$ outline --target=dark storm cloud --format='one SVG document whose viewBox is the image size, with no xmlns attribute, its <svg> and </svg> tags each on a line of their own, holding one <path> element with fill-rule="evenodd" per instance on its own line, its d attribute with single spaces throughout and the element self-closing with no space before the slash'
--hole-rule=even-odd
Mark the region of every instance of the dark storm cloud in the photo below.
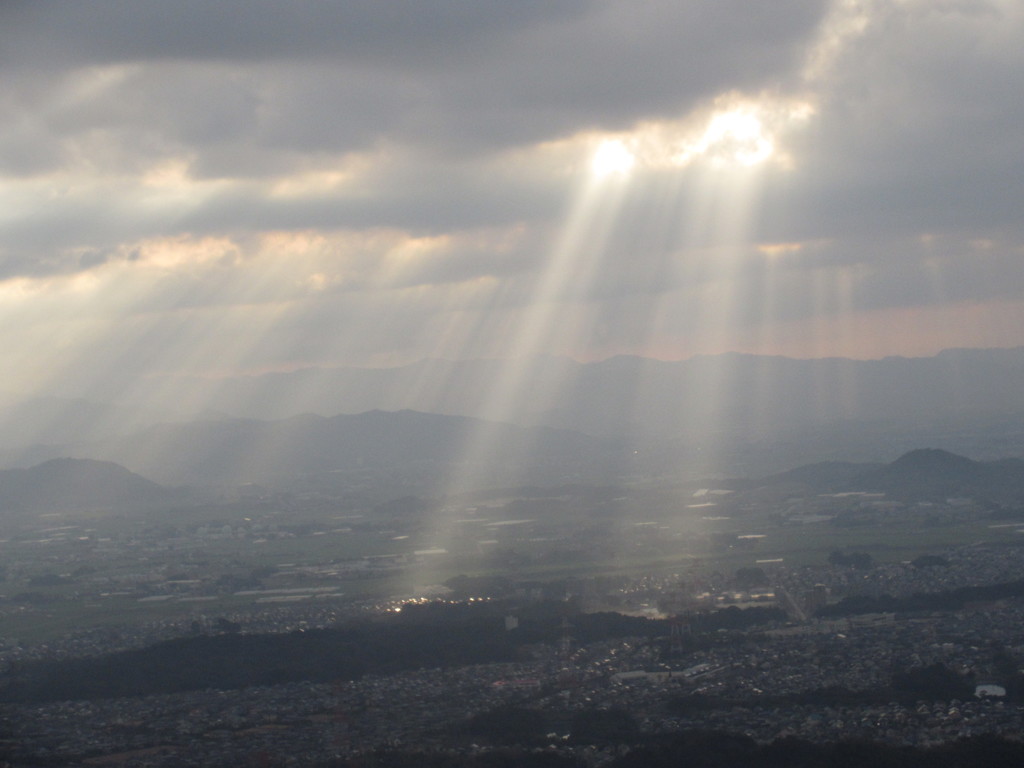
<svg viewBox="0 0 1024 768">
<path fill-rule="evenodd" d="M 514 3 L 479 0 L 384 0 L 349 0 L 333 3 L 310 0 L 217 0 L 179 0 L 169 3 L 158 0 L 96 0 L 87 4 L 69 0 L 51 3 L 15 2 L 7 4 L 0 18 L 6 27 L 10 63 L 106 64 L 167 59 L 252 61 L 256 60 L 330 57 L 411 64 L 473 48 L 499 31 L 548 23 L 583 12 L 589 4 L 582 0 L 518 0 Z"/>
<path fill-rule="evenodd" d="M 103 126 L 103 114 L 127 128 L 153 133 L 203 154 L 227 137 L 253 144 L 233 172 L 242 174 L 257 150 L 346 151 L 363 148 L 382 138 L 438 146 L 464 152 L 552 139 L 587 128 L 624 128 L 639 119 L 682 114 L 696 101 L 726 88 L 759 88 L 790 77 L 803 43 L 820 19 L 823 3 L 815 0 L 782 0 L 769 5 L 726 0 L 690 2 L 487 2 L 443 2 L 268 3 L 264 2 L 117 2 L 30 4 L 8 12 L 1 39 L 10 67 L 67 68 L 107 65 L 146 65 L 88 103 L 60 111 L 48 122 L 56 134 Z"/>
</svg>

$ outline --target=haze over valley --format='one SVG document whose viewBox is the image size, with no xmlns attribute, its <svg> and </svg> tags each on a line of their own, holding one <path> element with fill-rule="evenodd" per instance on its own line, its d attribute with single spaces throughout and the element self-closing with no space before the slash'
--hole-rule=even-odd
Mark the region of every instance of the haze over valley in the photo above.
<svg viewBox="0 0 1024 768">
<path fill-rule="evenodd" d="M 482 420 L 487 393 L 501 387 L 501 366 L 497 361 L 427 362 L 398 369 L 316 369 L 251 377 L 177 382 L 175 403 L 115 404 L 75 399 L 27 398 L 7 407 L 0 444 L 9 465 L 24 466 L 63 456 L 113 461 L 166 485 L 273 484 L 302 475 L 434 463 L 418 482 L 442 482 L 456 462 L 487 464 L 483 485 L 590 480 L 605 473 L 668 476 L 678 479 L 777 472 L 814 460 L 881 460 L 920 446 L 939 447 L 986 459 L 1024 453 L 1024 391 L 1017 384 L 1024 373 L 1024 349 L 1006 350 L 951 350 L 931 358 L 893 358 L 876 361 L 787 359 L 729 355 L 671 363 L 630 357 L 583 365 L 559 358 L 530 361 L 531 387 L 553 393 L 544 412 L 510 412 L 511 425 Z M 465 456 L 475 432 L 489 431 L 493 455 Z M 189 415 L 182 404 L 204 402 L 204 412 Z"/>
<path fill-rule="evenodd" d="M 1024 764 L 1024 144 L 1020 125 L 1024 7 L 1010 0 L 640 0 L 217 1 L 0 2 L 0 675 L 0 765 L 579 767 L 890 765 L 935 768 Z"/>
</svg>

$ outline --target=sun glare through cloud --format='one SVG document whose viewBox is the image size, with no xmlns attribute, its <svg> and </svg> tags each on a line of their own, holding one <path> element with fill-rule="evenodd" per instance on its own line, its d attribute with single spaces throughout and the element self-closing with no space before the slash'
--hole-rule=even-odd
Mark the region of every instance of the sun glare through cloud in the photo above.
<svg viewBox="0 0 1024 768">
<path fill-rule="evenodd" d="M 599 177 L 619 174 L 623 175 L 628 173 L 635 164 L 635 158 L 623 142 L 616 140 L 605 140 L 598 147 L 594 153 L 591 161 L 593 172 Z"/>
<path fill-rule="evenodd" d="M 92 644 L 138 645 L 142 634 L 91 629 L 124 613 L 146 618 L 146 637 L 230 648 L 266 618 L 284 641 L 307 642 L 333 621 L 409 622 L 411 679 L 377 675 L 375 642 L 323 643 L 343 660 L 302 668 L 349 681 L 292 679 L 272 658 L 242 695 L 318 702 L 271 728 L 278 701 L 220 717 L 214 710 L 244 699 L 186 690 L 173 745 L 152 728 L 107 728 L 100 706 L 66 707 L 75 691 L 23 708 L 22 733 L 0 739 L 0 749 L 55 732 L 61 716 L 95 718 L 76 746 L 45 747 L 24 764 L 132 756 L 162 764 L 332 763 L 375 754 L 422 725 L 427 738 L 462 740 L 447 756 L 474 765 L 498 747 L 471 731 L 458 695 L 478 696 L 496 722 L 517 702 L 559 713 L 531 739 L 549 758 L 627 761 L 643 751 L 595 753 L 578 727 L 595 705 L 664 692 L 664 686 L 605 685 L 620 669 L 647 667 L 658 641 L 573 657 L 571 643 L 594 628 L 563 626 L 561 650 L 513 649 L 519 638 L 542 636 L 491 605 L 495 642 L 420 641 L 417 621 L 433 611 L 477 610 L 483 584 L 517 610 L 620 611 L 631 633 L 707 594 L 706 606 L 761 601 L 749 588 L 811 579 L 803 564 L 817 562 L 844 589 L 871 581 L 842 554 L 876 523 L 900 530 L 877 550 L 915 586 L 929 573 L 910 564 L 928 542 L 1019 534 L 985 521 L 1019 508 L 1022 494 L 959 501 L 959 483 L 919 500 L 842 487 L 867 474 L 843 468 L 926 442 L 997 458 L 1024 450 L 1024 131 L 1020 131 L 1024 4 L 1010 0 L 674 0 L 634 3 L 594 0 L 290 3 L 54 0 L 0 5 L 0 507 L 0 708 L 36 677 L 36 655 L 92 653 Z M 22 485 L 68 466 L 101 472 L 100 491 L 124 486 L 147 500 L 39 496 L 37 508 L 22 507 Z M 721 660 L 680 684 L 744 680 L 749 643 L 712 643 Z M 833 722 L 801 716 L 786 726 L 776 708 L 751 743 Z M 317 755 L 240 753 L 253 740 L 311 745 Z M 467 647 L 483 654 L 470 672 L 434 671 Z M 636 716 L 637 746 L 657 725 L 661 704 Z M 412 708 L 375 706 L 389 697 L 428 695 Z M 77 632 L 66 647 L 42 642 L 57 627 Z M 227 722 L 233 738 L 192 738 Z M 863 666 L 884 687 L 892 676 L 869 660 Z M 985 660 L 966 654 L 956 668 L 984 670 Z M 738 569 L 763 582 L 732 590 Z M 1024 569 L 1006 546 L 997 560 Z M 757 680 L 782 673 L 754 663 Z M 383 710 L 417 716 L 383 723 Z"/>
<path fill-rule="evenodd" d="M 737 111 L 719 113 L 712 118 L 702 139 L 694 151 L 699 154 L 709 156 L 712 161 L 722 164 L 733 162 L 746 166 L 755 165 L 770 159 L 776 149 L 773 139 L 766 133 L 764 125 L 756 115 Z"/>
</svg>

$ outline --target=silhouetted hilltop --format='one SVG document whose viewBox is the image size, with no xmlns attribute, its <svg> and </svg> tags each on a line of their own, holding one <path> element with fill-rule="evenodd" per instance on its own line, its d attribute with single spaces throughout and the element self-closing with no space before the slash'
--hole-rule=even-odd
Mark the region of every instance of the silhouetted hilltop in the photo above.
<svg viewBox="0 0 1024 768">
<path fill-rule="evenodd" d="M 57 458 L 30 468 L 0 471 L 0 511 L 22 513 L 74 510 L 118 510 L 151 506 L 169 501 L 174 496 L 171 491 L 114 463 L 84 459 Z"/>
<path fill-rule="evenodd" d="M 981 462 L 940 449 L 925 448 L 910 451 L 888 464 L 825 462 L 806 465 L 766 478 L 762 485 L 800 483 L 820 492 L 850 491 L 881 492 L 895 499 L 909 501 L 942 501 L 955 497 L 966 497 L 1020 506 L 1024 501 L 1024 460 L 1012 458 Z"/>
<path fill-rule="evenodd" d="M 904 480 L 918 479 L 932 481 L 952 476 L 976 477 L 981 470 L 982 464 L 965 457 L 941 449 L 929 448 L 921 448 L 904 454 L 888 465 L 877 470 L 875 474 L 887 473 L 899 476 Z"/>
<path fill-rule="evenodd" d="M 988 462 L 978 462 L 940 449 L 918 449 L 905 454 L 892 463 L 860 475 L 856 480 L 861 490 L 884 492 L 893 497 L 939 500 L 954 497 L 970 497 L 994 500 L 1004 503 L 1020 503 L 1024 498 L 1024 459 L 1006 459 Z"/>
</svg>

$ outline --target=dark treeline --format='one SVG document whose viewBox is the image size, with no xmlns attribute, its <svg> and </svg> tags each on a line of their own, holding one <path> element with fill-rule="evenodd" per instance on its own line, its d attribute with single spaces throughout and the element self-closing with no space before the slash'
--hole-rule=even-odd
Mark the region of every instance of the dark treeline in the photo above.
<svg viewBox="0 0 1024 768">
<path fill-rule="evenodd" d="M 834 604 L 823 607 L 816 612 L 818 616 L 824 618 L 833 618 L 868 613 L 907 613 L 957 610 L 972 602 L 983 602 L 1024 596 L 1024 579 L 992 585 L 967 587 L 932 593 L 918 593 L 906 598 L 896 598 L 887 594 L 875 597 L 867 596 L 853 596 L 847 597 Z"/>
<path fill-rule="evenodd" d="M 492 603 L 471 605 L 438 603 L 406 607 L 401 613 L 331 628 L 281 634 L 242 634 L 233 622 L 216 622 L 223 632 L 177 638 L 140 649 L 97 656 L 56 661 L 38 661 L 13 664 L 0 678 L 0 701 L 19 702 L 121 697 L 204 689 L 230 689 L 301 681 L 324 682 L 355 679 L 367 674 L 385 674 L 413 669 L 508 661 L 523 657 L 525 646 L 541 643 L 555 644 L 567 631 L 575 645 L 631 635 L 653 639 L 668 635 L 668 622 L 610 613 L 574 613 L 570 603 L 554 602 L 526 605 L 515 611 L 521 619 L 518 629 L 505 630 L 504 616 L 510 606 Z M 701 618 L 703 630 L 738 629 L 778 618 L 771 609 L 740 609 L 733 607 Z"/>
<path fill-rule="evenodd" d="M 3 678 L 0 698 L 13 702 L 121 697 L 212 688 L 229 689 L 306 680 L 323 682 L 352 679 L 368 673 L 388 673 L 421 666 L 441 666 L 454 663 L 478 663 L 512 658 L 514 647 L 496 626 L 476 622 L 448 629 L 392 625 L 387 628 L 368 625 L 343 629 L 327 629 L 276 635 L 227 634 L 174 639 L 141 649 L 100 656 L 49 662 L 31 662 L 11 668 Z"/>
</svg>

